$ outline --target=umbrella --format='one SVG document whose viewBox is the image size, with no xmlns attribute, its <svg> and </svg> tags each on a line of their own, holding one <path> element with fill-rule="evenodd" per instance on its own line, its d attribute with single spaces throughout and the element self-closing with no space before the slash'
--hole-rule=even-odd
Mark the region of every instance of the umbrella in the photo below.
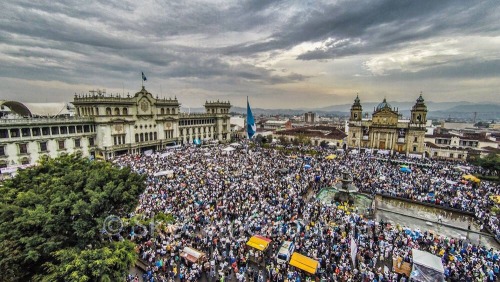
<svg viewBox="0 0 500 282">
<path fill-rule="evenodd" d="M 410 173 L 411 173 L 411 169 L 410 169 L 407 167 L 401 167 L 400 170 L 401 172 Z"/>
<path fill-rule="evenodd" d="M 336 158 L 337 156 L 334 154 L 330 154 L 332 155 L 328 155 L 328 156 L 324 158 L 327 160 L 332 160 Z"/>
<path fill-rule="evenodd" d="M 303 167 L 306 169 L 310 169 L 311 167 L 311 165 L 307 164 Z"/>
</svg>

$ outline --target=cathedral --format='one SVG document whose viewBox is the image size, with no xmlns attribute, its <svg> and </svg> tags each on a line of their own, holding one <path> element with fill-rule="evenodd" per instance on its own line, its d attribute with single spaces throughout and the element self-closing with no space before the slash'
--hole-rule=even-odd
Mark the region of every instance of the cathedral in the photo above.
<svg viewBox="0 0 500 282">
<path fill-rule="evenodd" d="M 411 116 L 409 120 L 403 119 L 397 108 L 392 108 L 390 104 L 385 99 L 375 108 L 371 119 L 362 117 L 362 107 L 359 97 L 357 96 L 351 108 L 350 113 L 348 137 L 348 147 L 355 149 L 372 149 L 380 152 L 395 153 L 418 156 L 422 156 L 424 152 L 424 138 L 426 131 L 426 120 L 427 108 L 421 93 L 411 111 Z"/>
</svg>

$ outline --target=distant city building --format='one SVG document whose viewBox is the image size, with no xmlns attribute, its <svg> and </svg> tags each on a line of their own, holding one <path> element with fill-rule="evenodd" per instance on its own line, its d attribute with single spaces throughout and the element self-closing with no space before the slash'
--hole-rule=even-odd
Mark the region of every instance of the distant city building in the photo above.
<svg viewBox="0 0 500 282">
<path fill-rule="evenodd" d="M 305 127 L 297 128 L 286 130 L 278 131 L 274 133 L 277 136 L 283 136 L 287 141 L 292 142 L 299 139 L 309 139 L 312 145 L 320 145 L 322 141 L 325 141 L 328 145 L 332 146 L 336 146 L 338 148 L 345 148 L 344 143 L 347 135 L 341 130 L 336 127 L 326 126 L 315 126 L 311 127 Z"/>
<path fill-rule="evenodd" d="M 133 96 L 107 95 L 103 92 L 93 91 L 86 95 L 75 95 L 74 102 L 75 117 L 70 117 L 70 107 L 66 109 L 55 104 L 51 111 L 44 110 L 46 114 L 58 113 L 56 117 L 48 118 L 33 117 L 38 115 L 30 111 L 30 105 L 12 101 L 0 102 L 2 113 L 9 113 L 0 120 L 0 169 L 10 166 L 34 164 L 41 156 L 57 157 L 62 154 L 79 152 L 83 155 L 106 159 L 124 153 L 139 153 L 149 150 L 158 150 L 170 145 L 214 140 L 225 141 L 230 139 L 229 111 L 231 107 L 230 102 L 208 101 L 204 104 L 206 113 L 190 114 L 181 113 L 179 109 L 180 105 L 177 99 L 155 98 L 144 87 Z"/>
<path fill-rule="evenodd" d="M 410 155 L 422 156 L 425 150 L 424 143 L 424 137 L 426 130 L 426 122 L 427 108 L 424 102 L 422 95 L 420 95 L 411 111 L 411 117 L 408 121 L 402 119 L 397 109 L 393 109 L 385 99 L 375 108 L 371 118 L 362 118 L 362 108 L 359 97 L 357 96 L 351 108 L 348 129 L 348 144 L 350 148 L 363 148 L 371 150 L 375 149 L 381 152 L 389 153 L 394 152 Z"/>
<path fill-rule="evenodd" d="M 314 124 L 316 121 L 316 114 L 312 112 L 308 112 L 304 114 L 304 119 L 305 123 L 312 124 Z"/>
<path fill-rule="evenodd" d="M 460 130 L 470 128 L 475 128 L 474 123 L 453 122 L 452 122 L 442 122 L 441 124 L 441 128 L 449 129 Z"/>
<path fill-rule="evenodd" d="M 283 130 L 292 128 L 292 122 L 288 119 L 284 120 L 262 120 L 258 123 L 261 129 L 268 131 Z"/>
</svg>

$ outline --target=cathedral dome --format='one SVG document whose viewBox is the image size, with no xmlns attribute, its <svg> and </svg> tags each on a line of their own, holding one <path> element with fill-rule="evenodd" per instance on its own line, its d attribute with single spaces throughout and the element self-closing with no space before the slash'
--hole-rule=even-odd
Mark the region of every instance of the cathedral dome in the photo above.
<svg viewBox="0 0 500 282">
<path fill-rule="evenodd" d="M 387 102 L 385 98 L 384 98 L 383 102 L 382 102 L 376 107 L 376 111 L 378 111 L 384 108 L 388 108 L 391 109 L 391 105 L 388 103 Z"/>
</svg>

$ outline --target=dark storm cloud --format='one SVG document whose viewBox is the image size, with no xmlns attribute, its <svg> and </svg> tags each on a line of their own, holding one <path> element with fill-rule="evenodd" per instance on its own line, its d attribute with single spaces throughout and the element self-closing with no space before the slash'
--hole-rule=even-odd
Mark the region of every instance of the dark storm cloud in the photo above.
<svg viewBox="0 0 500 282">
<path fill-rule="evenodd" d="M 285 1 L 250 0 L 238 1 L 214 0 L 179 1 L 157 0 L 134 1 L 120 0 L 105 0 L 83 1 L 77 0 L 43 1 L 2 1 L 0 11 L 0 77 L 33 80 L 59 81 L 74 84 L 113 83 L 136 79 L 141 70 L 148 73 L 148 78 L 185 80 L 194 87 L 209 87 L 208 91 L 231 91 L 229 85 L 233 85 L 235 93 L 259 92 L 268 85 L 305 82 L 313 76 L 305 69 L 286 66 L 287 71 L 281 71 L 282 67 L 266 62 L 266 58 L 276 58 L 303 43 L 315 43 L 316 49 L 306 48 L 301 54 L 293 53 L 300 60 L 325 60 L 359 55 L 376 54 L 398 50 L 421 40 L 429 40 L 444 35 L 458 38 L 463 35 L 498 36 L 499 23 L 496 16 L 500 14 L 499 5 L 494 1 L 431 1 L 369 0 L 329 1 L 295 0 Z M 490 60 L 458 57 L 454 66 L 472 64 L 471 71 L 456 70 L 446 62 L 418 62 L 420 68 L 443 72 L 443 76 L 455 77 L 473 75 L 491 76 L 498 73 L 496 57 Z M 388 74 L 405 80 L 405 70 L 390 68 Z M 427 70 L 419 70 L 412 73 L 425 78 Z"/>
<path fill-rule="evenodd" d="M 271 35 L 266 42 L 236 45 L 223 50 L 229 54 L 249 54 L 280 49 L 288 49 L 304 42 L 313 42 L 333 39 L 322 47 L 300 55 L 297 59 L 306 60 L 328 59 L 358 54 L 375 53 L 400 47 L 401 44 L 407 44 L 413 41 L 425 39 L 440 35 L 459 35 L 467 33 L 484 34 L 497 33 L 500 23 L 495 20 L 500 11 L 498 3 L 491 1 L 474 2 L 466 1 L 367 1 L 360 1 L 341 1 L 335 4 L 323 4 L 319 3 L 314 7 L 305 7 L 304 10 L 288 19 L 286 28 Z"/>
</svg>

